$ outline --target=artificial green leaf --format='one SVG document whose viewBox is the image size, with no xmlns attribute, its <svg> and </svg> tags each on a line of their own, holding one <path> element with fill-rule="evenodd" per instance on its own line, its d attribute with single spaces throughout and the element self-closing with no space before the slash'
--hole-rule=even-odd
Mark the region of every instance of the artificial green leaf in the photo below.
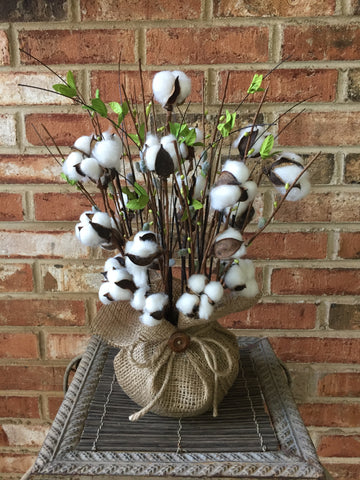
<svg viewBox="0 0 360 480">
<path fill-rule="evenodd" d="M 136 145 L 140 148 L 141 146 L 138 135 L 136 134 L 134 134 L 128 133 L 128 137 L 130 137 Z"/>
<path fill-rule="evenodd" d="M 140 126 L 139 131 L 139 135 L 140 143 L 143 144 L 144 144 L 145 140 L 145 123 L 142 123 Z"/>
<path fill-rule="evenodd" d="M 98 87 L 95 92 L 95 98 L 98 99 L 100 98 L 100 93 Z"/>
<path fill-rule="evenodd" d="M 199 201 L 195 199 L 193 199 L 192 204 L 191 204 L 192 206 L 195 210 L 199 210 L 203 208 L 203 204 Z"/>
<path fill-rule="evenodd" d="M 136 182 L 135 181 L 134 186 L 135 191 L 139 196 L 143 196 L 142 195 L 144 196 L 148 194 L 147 193 L 145 189 L 140 185 Z"/>
<path fill-rule="evenodd" d="M 149 199 L 148 195 L 143 195 L 138 198 L 133 200 L 130 200 L 126 205 L 127 208 L 131 210 L 140 210 L 144 208 L 147 204 L 149 200 Z"/>
<path fill-rule="evenodd" d="M 113 112 L 120 115 L 121 114 L 123 114 L 123 110 L 122 105 L 121 105 L 117 102 L 109 102 L 109 105 Z"/>
<path fill-rule="evenodd" d="M 260 149 L 260 154 L 263 159 L 264 159 L 268 158 L 271 154 L 271 151 L 273 147 L 274 143 L 274 138 L 272 134 L 271 134 L 267 136 L 263 142 Z"/>
<path fill-rule="evenodd" d="M 76 90 L 76 86 L 74 76 L 72 72 L 72 71 L 68 70 L 66 79 L 68 86 Z"/>
<path fill-rule="evenodd" d="M 99 98 L 94 98 L 90 100 L 92 101 L 91 102 L 93 110 L 95 111 L 103 117 L 107 118 L 107 110 L 106 106 L 103 101 Z"/>
<path fill-rule="evenodd" d="M 72 186 L 77 184 L 77 181 L 75 180 L 71 180 L 65 175 L 66 174 L 62 172 L 60 175 L 68 184 L 72 185 Z"/>
<path fill-rule="evenodd" d="M 130 189 L 129 188 L 125 186 L 126 187 L 122 187 L 122 190 L 123 194 L 126 194 L 129 200 L 132 200 L 137 198 L 137 196 L 135 192 L 130 191 Z"/>
<path fill-rule="evenodd" d="M 255 74 L 249 87 L 247 91 L 247 93 L 252 94 L 260 91 L 264 91 L 264 90 L 261 86 L 263 78 L 263 75 L 261 74 Z"/>
<path fill-rule="evenodd" d="M 236 112 L 235 112 L 231 114 L 227 109 L 226 112 L 225 122 L 221 123 L 218 124 L 217 128 L 220 132 L 223 137 L 227 137 L 230 133 L 234 127 L 236 118 Z"/>
<path fill-rule="evenodd" d="M 184 137 L 185 144 L 189 146 L 193 146 L 195 142 L 196 138 L 196 133 L 195 129 L 190 129 L 185 138 Z"/>
<path fill-rule="evenodd" d="M 62 95 L 66 97 L 71 98 L 75 97 L 77 95 L 76 88 L 71 87 L 63 84 L 54 84 L 53 87 L 54 90 Z"/>
</svg>

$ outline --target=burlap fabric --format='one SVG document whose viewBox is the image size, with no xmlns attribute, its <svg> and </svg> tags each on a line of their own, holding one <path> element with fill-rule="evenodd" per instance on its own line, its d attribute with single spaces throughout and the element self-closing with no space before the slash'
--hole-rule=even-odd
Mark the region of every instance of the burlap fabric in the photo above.
<svg viewBox="0 0 360 480">
<path fill-rule="evenodd" d="M 157 326 L 149 327 L 139 322 L 139 312 L 133 309 L 128 302 L 116 302 L 102 308 L 90 324 L 93 332 L 120 349 L 114 361 L 115 374 L 120 385 L 128 396 L 143 408 L 129 417 L 132 421 L 137 420 L 150 411 L 159 415 L 173 417 L 196 416 L 210 409 L 216 417 L 218 406 L 237 377 L 239 361 L 239 350 L 236 337 L 217 322 L 215 318 L 235 310 L 234 299 L 228 299 L 210 321 L 196 320 L 180 316 L 177 328 L 165 320 Z M 185 350 L 180 352 L 174 351 L 170 341 L 176 331 L 185 334 L 189 341 Z"/>
</svg>

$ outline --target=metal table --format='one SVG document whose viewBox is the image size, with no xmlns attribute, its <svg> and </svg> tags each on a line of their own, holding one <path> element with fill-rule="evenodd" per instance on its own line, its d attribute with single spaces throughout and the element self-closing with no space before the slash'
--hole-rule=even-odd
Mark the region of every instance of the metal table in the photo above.
<svg viewBox="0 0 360 480">
<path fill-rule="evenodd" d="M 219 417 L 213 418 L 209 412 L 196 418 L 172 419 L 149 414 L 134 424 L 127 417 L 138 408 L 122 391 L 117 383 L 113 371 L 112 360 L 116 351 L 94 335 L 91 340 L 32 470 L 29 478 L 33 480 L 67 479 L 92 480 L 139 478 L 225 478 L 254 479 L 273 478 L 290 480 L 299 479 L 326 479 L 325 474 L 291 395 L 284 370 L 272 350 L 267 340 L 249 337 L 239 339 L 240 357 L 240 370 L 239 377 L 219 408 Z"/>
</svg>

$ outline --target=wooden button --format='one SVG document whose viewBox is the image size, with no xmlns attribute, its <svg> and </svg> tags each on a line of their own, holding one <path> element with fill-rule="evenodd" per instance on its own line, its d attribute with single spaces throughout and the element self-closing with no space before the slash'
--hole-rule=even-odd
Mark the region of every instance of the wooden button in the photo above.
<svg viewBox="0 0 360 480">
<path fill-rule="evenodd" d="M 178 353 L 182 352 L 186 350 L 190 343 L 190 338 L 186 333 L 182 332 L 176 332 L 170 336 L 168 343 L 169 347 L 175 352 Z"/>
</svg>

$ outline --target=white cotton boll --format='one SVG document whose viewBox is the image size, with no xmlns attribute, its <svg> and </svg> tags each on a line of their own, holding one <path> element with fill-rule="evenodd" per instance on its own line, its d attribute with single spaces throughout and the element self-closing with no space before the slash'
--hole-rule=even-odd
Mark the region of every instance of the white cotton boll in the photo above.
<svg viewBox="0 0 360 480">
<path fill-rule="evenodd" d="M 91 142 L 93 138 L 92 134 L 89 136 L 82 136 L 78 138 L 75 142 L 73 146 L 77 149 L 84 153 L 84 154 L 89 156 L 91 151 Z"/>
<path fill-rule="evenodd" d="M 179 152 L 182 159 L 187 159 L 189 154 L 188 148 L 186 144 L 184 142 L 179 145 Z"/>
<path fill-rule="evenodd" d="M 216 237 L 215 242 L 216 243 L 226 238 L 232 238 L 239 241 L 239 242 L 243 242 L 243 238 L 240 232 L 240 231 L 237 230 L 231 227 L 229 227 L 223 232 Z M 244 244 L 245 243 L 242 243 L 239 249 L 234 253 L 230 256 L 227 258 L 239 258 L 245 255 L 246 253 L 246 248 Z"/>
<path fill-rule="evenodd" d="M 176 171 L 178 168 L 178 156 L 176 151 L 175 144 L 179 147 L 175 136 L 171 134 L 168 135 L 161 138 L 161 145 L 163 145 L 163 147 L 171 157 L 173 161 L 175 169 Z"/>
<path fill-rule="evenodd" d="M 224 165 L 222 169 L 222 171 L 226 171 L 231 173 L 236 179 L 239 183 L 240 184 L 241 184 L 247 181 L 249 177 L 250 173 L 249 169 L 248 168 L 243 162 L 234 160 L 227 160 Z"/>
<path fill-rule="evenodd" d="M 149 288 L 145 287 L 141 287 L 143 288 L 139 288 L 134 292 L 133 297 L 131 301 L 131 306 L 136 310 L 142 311 L 143 310 L 145 306 L 146 294 Z"/>
<path fill-rule="evenodd" d="M 162 321 L 162 319 L 160 320 L 158 320 L 152 317 L 149 313 L 145 312 L 139 318 L 139 319 L 143 324 L 151 327 L 159 325 Z"/>
<path fill-rule="evenodd" d="M 253 129 L 253 134 L 257 131 L 256 140 L 250 147 L 249 150 L 253 150 L 252 154 L 248 154 L 249 157 L 254 157 L 259 155 L 260 149 L 262 144 L 264 140 L 270 133 L 265 133 L 266 127 L 257 125 Z M 252 127 L 250 126 L 240 130 L 239 135 L 233 144 L 233 148 L 238 148 L 240 141 L 244 138 L 244 134 L 250 134 Z M 246 136 L 244 142 L 246 147 L 246 141 L 250 137 Z"/>
<path fill-rule="evenodd" d="M 239 264 L 233 264 L 230 268 L 225 275 L 224 280 L 227 287 L 231 290 L 235 290 L 240 287 L 246 284 L 246 274 Z"/>
<path fill-rule="evenodd" d="M 239 295 L 247 298 L 251 298 L 256 296 L 259 292 L 259 288 L 255 279 L 254 279 L 247 281 L 246 286 L 244 289 L 239 292 Z"/>
<path fill-rule="evenodd" d="M 116 283 L 122 280 L 132 280 L 132 277 L 124 267 L 121 267 L 116 269 L 112 269 L 107 272 L 107 279 L 109 282 Z"/>
<path fill-rule="evenodd" d="M 243 270 L 245 273 L 247 281 L 255 278 L 255 266 L 252 260 L 248 259 L 243 259 L 239 260 L 239 265 Z"/>
<path fill-rule="evenodd" d="M 113 300 L 108 298 L 107 296 L 109 293 L 110 282 L 105 282 L 103 283 L 102 283 L 99 289 L 98 295 L 101 302 L 106 305 L 110 304 L 114 301 Z"/>
<path fill-rule="evenodd" d="M 105 241 L 104 240 L 104 239 L 100 237 L 91 225 L 92 224 L 86 224 L 80 229 L 79 230 L 79 239 L 84 246 L 94 247 L 98 246 Z"/>
<path fill-rule="evenodd" d="M 150 313 L 158 312 L 159 311 L 163 311 L 168 304 L 168 296 L 164 293 L 156 293 L 148 296 L 145 301 L 144 311 Z"/>
<path fill-rule="evenodd" d="M 256 182 L 252 181 L 246 181 L 242 186 L 246 189 L 248 197 L 248 202 L 252 202 L 254 199 L 257 193 L 258 189 Z"/>
<path fill-rule="evenodd" d="M 80 223 L 77 223 L 75 226 L 75 234 L 76 238 L 80 241 L 80 231 L 83 227 L 84 226 Z"/>
<path fill-rule="evenodd" d="M 224 290 L 220 282 L 214 281 L 210 281 L 205 287 L 204 292 L 214 303 L 218 303 L 222 298 L 224 293 Z"/>
<path fill-rule="evenodd" d="M 103 140 L 97 141 L 92 151 L 92 156 L 105 168 L 114 168 L 118 170 L 120 169 L 120 159 L 122 155 L 123 150 L 122 143 L 120 139 L 117 135 L 112 135 L 107 132 L 103 134 Z"/>
<path fill-rule="evenodd" d="M 191 80 L 184 72 L 180 71 L 174 71 L 172 72 L 174 79 L 178 77 L 180 88 L 180 93 L 177 98 L 176 101 L 176 105 L 181 105 L 190 94 L 191 92 Z"/>
<path fill-rule="evenodd" d="M 287 195 L 286 200 L 289 201 L 296 201 L 300 200 L 306 196 L 307 195 L 308 195 L 311 189 L 311 185 L 308 179 L 309 178 L 305 178 L 301 177 L 298 183 L 299 183 L 301 188 L 296 187 L 292 188 L 289 194 Z M 283 187 L 275 186 L 276 190 L 281 194 L 283 195 L 287 192 L 286 191 L 285 187 Z M 306 174 L 302 175 L 305 176 Z"/>
<path fill-rule="evenodd" d="M 211 208 L 215 210 L 221 211 L 228 207 L 233 206 L 239 199 L 241 195 L 241 191 L 239 186 L 235 185 L 220 185 L 212 188 L 210 194 Z"/>
<path fill-rule="evenodd" d="M 193 274 L 188 278 L 187 285 L 189 289 L 193 292 L 197 294 L 199 294 L 203 292 L 208 280 L 206 276 L 202 274 Z"/>
<path fill-rule="evenodd" d="M 179 311 L 185 315 L 189 315 L 193 314 L 195 310 L 199 303 L 199 298 L 197 295 L 184 292 L 179 298 L 176 303 L 176 307 Z"/>
<path fill-rule="evenodd" d="M 194 143 L 204 143 L 204 135 L 202 130 L 197 127 L 195 127 L 196 138 Z M 189 129 L 191 130 L 195 129 L 192 127 Z"/>
<path fill-rule="evenodd" d="M 171 95 L 173 91 L 175 80 L 173 73 L 169 71 L 161 71 L 154 76 L 152 84 L 152 88 L 155 100 L 159 102 L 163 107 Z"/>
<path fill-rule="evenodd" d="M 137 288 L 148 287 L 148 280 L 147 267 L 145 267 L 139 266 L 135 264 L 127 257 L 125 257 L 125 266 L 127 270 L 132 276 L 134 282 Z"/>
<path fill-rule="evenodd" d="M 114 300 L 115 301 L 127 301 L 131 300 L 133 294 L 130 290 L 122 288 L 115 284 L 116 283 L 109 282 L 109 293 Z"/>
<path fill-rule="evenodd" d="M 93 223 L 96 223 L 103 226 L 103 227 L 110 228 L 111 228 L 111 218 L 106 212 L 102 212 L 98 211 L 94 213 L 92 220 Z"/>
<path fill-rule="evenodd" d="M 147 133 L 146 137 L 145 144 L 147 147 L 151 147 L 155 145 L 159 145 L 160 143 L 158 138 L 156 135 L 149 133 Z"/>
<path fill-rule="evenodd" d="M 81 224 L 87 224 L 91 221 L 94 214 L 94 211 L 90 210 L 82 213 L 79 218 Z"/>
<path fill-rule="evenodd" d="M 81 163 L 80 167 L 82 172 L 89 178 L 94 181 L 98 181 L 103 174 L 104 172 L 103 168 L 100 166 L 95 158 L 89 157 L 90 158 L 85 158 Z"/>
<path fill-rule="evenodd" d="M 119 269 L 123 268 L 120 262 L 118 261 L 123 258 L 120 256 L 116 256 L 107 259 L 104 266 L 104 272 L 109 272 L 110 270 Z"/>
<path fill-rule="evenodd" d="M 198 315 L 200 319 L 203 319 L 208 320 L 211 316 L 214 310 L 214 308 L 209 302 L 207 295 L 203 294 L 200 298 L 200 302 Z"/>
<path fill-rule="evenodd" d="M 155 171 L 155 165 L 157 156 L 160 149 L 160 144 L 156 144 L 147 148 L 145 152 L 145 163 L 147 167 L 150 171 Z"/>
<path fill-rule="evenodd" d="M 201 200 L 205 191 L 207 190 L 207 179 L 201 174 L 196 177 L 196 178 L 193 196 L 194 199 Z"/>
<path fill-rule="evenodd" d="M 297 165 L 294 164 L 290 165 L 278 166 L 273 169 L 274 174 L 278 177 L 286 184 L 286 183 L 290 185 L 292 184 L 303 170 L 303 168 Z"/>
<path fill-rule="evenodd" d="M 80 165 L 83 159 L 83 155 L 79 152 L 75 151 L 72 151 L 68 156 L 65 161 L 62 165 L 62 170 L 65 175 L 71 180 L 77 181 L 81 181 L 84 180 L 84 175 L 82 175 L 76 170 L 76 166 Z"/>
</svg>

